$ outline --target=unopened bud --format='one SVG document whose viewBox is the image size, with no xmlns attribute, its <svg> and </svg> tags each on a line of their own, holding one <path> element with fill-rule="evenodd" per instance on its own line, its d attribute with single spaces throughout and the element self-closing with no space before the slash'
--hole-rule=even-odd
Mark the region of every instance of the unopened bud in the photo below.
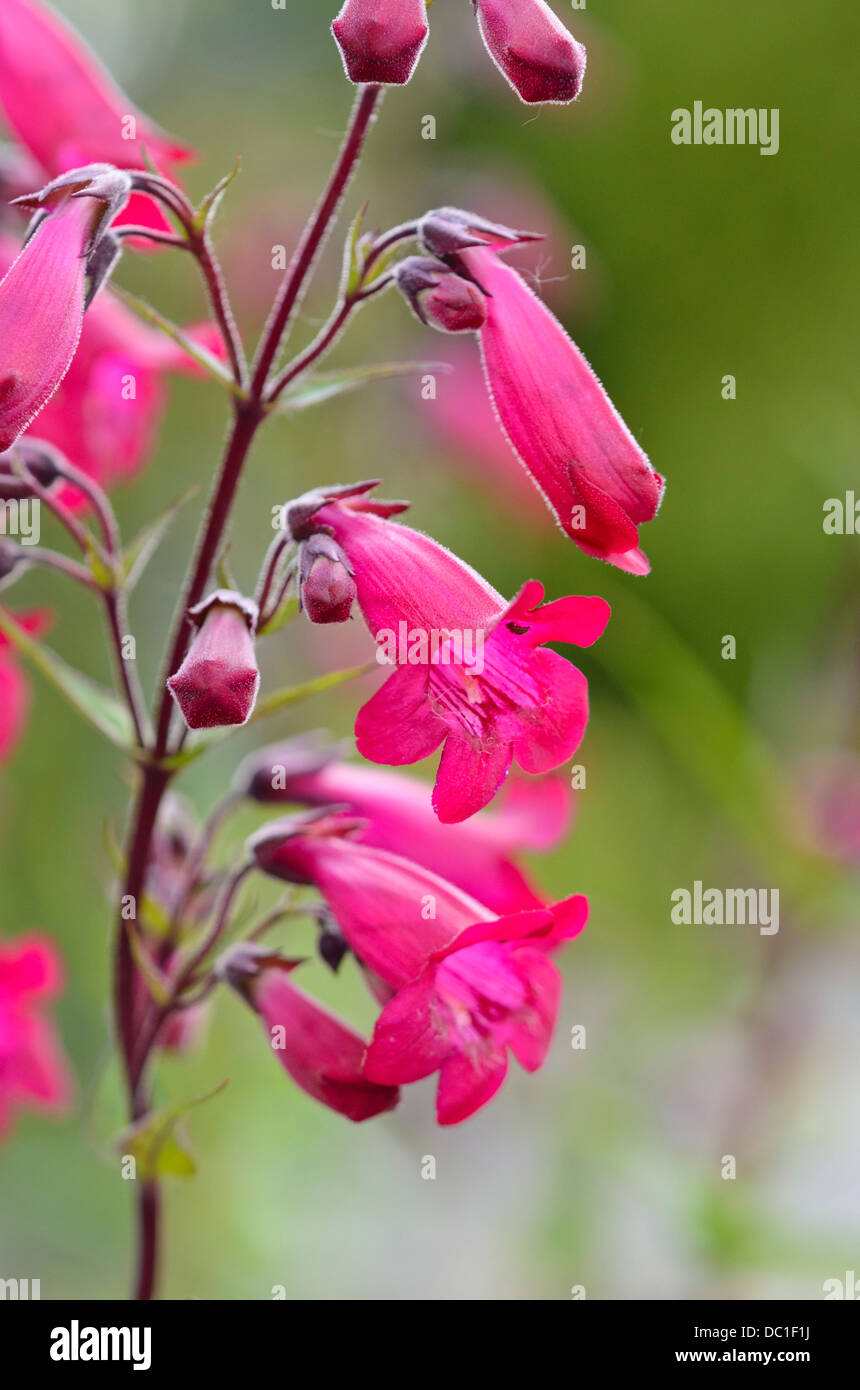
<svg viewBox="0 0 860 1390">
<path fill-rule="evenodd" d="M 189 617 L 199 629 L 180 668 L 168 681 L 168 686 L 189 728 L 194 729 L 243 725 L 252 713 L 256 700 L 260 678 L 255 656 L 253 639 L 257 620 L 256 605 L 230 590 L 218 590 L 188 612 Z"/>
<path fill-rule="evenodd" d="M 323 624 L 343 622 L 348 619 L 357 593 L 353 570 L 342 547 L 326 533 L 316 533 L 301 545 L 299 556 L 299 601 L 311 622 Z"/>
<path fill-rule="evenodd" d="M 427 38 L 426 0 L 346 0 L 331 27 L 349 79 L 354 83 L 402 85 L 410 81 Z"/>
<path fill-rule="evenodd" d="M 409 257 L 397 266 L 396 279 L 398 287 L 421 322 L 445 332 L 456 333 L 480 330 L 487 317 L 485 296 L 479 287 L 438 261 L 420 257 Z"/>
</svg>

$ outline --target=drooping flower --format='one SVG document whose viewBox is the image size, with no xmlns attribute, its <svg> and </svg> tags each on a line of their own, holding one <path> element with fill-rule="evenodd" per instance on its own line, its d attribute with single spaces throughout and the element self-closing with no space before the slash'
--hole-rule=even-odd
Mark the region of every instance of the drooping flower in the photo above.
<svg viewBox="0 0 860 1390">
<path fill-rule="evenodd" d="M 150 455 L 166 407 L 165 374 L 174 371 L 196 376 L 202 369 L 166 335 L 140 321 L 108 290 L 101 291 L 85 313 L 79 342 L 68 371 L 32 426 L 32 433 L 56 447 L 64 457 L 105 489 L 132 479 Z M 212 323 L 204 322 L 185 327 L 186 336 L 217 358 L 224 358 L 223 341 Z M 10 237 L 0 236 L 0 277 L 6 273 L 21 249 Z M 85 500 L 79 490 L 64 486 L 60 494 L 63 504 L 78 510 Z"/>
<path fill-rule="evenodd" d="M 6 761 L 13 753 L 23 732 L 29 711 L 30 691 L 28 679 L 19 664 L 15 650 L 3 633 L 0 633 L 0 763 Z M 23 630 L 30 635 L 39 636 L 50 625 L 51 615 L 47 610 L 35 610 L 27 613 L 12 615 Z"/>
<path fill-rule="evenodd" d="M 188 611 L 188 617 L 198 628 L 181 666 L 168 680 L 168 687 L 189 728 L 194 729 L 241 725 L 247 721 L 255 705 L 260 679 L 254 648 L 257 614 L 256 604 L 229 590 L 217 590 Z"/>
<path fill-rule="evenodd" d="M 146 168 L 147 158 L 168 174 L 174 164 L 192 158 L 193 150 L 169 137 L 135 107 L 107 73 L 75 30 L 37 0 L 4 0 L 0 7 L 0 106 L 10 128 L 47 174 L 53 177 L 92 162 L 107 162 L 125 170 Z M 126 223 L 165 228 L 166 220 L 150 198 L 135 193 L 123 217 Z"/>
<path fill-rule="evenodd" d="M 62 967 L 56 947 L 47 937 L 29 933 L 10 942 L 0 941 L 0 1138 L 7 1134 L 17 1111 L 22 1108 L 33 1108 L 51 1112 L 61 1112 L 68 1103 L 71 1087 L 68 1068 L 53 1026 L 43 1015 L 44 1006 L 59 992 L 62 985 Z"/>
<path fill-rule="evenodd" d="M 94 166 L 49 186 L 25 202 L 40 209 L 42 220 L 0 283 L 0 452 L 5 451 L 40 412 L 66 374 L 78 344 L 82 327 L 88 264 L 96 252 L 106 224 L 127 198 L 127 177 L 114 170 Z"/>
<path fill-rule="evenodd" d="M 568 103 L 577 98 L 581 90 L 586 68 L 586 50 L 576 42 L 544 0 L 473 0 L 480 31 L 486 47 L 494 63 L 524 103 Z"/>
<path fill-rule="evenodd" d="M 587 361 L 556 319 L 518 274 L 489 250 L 474 248 L 460 252 L 463 262 L 487 294 L 486 318 L 479 335 L 488 389 L 502 427 L 523 464 L 547 500 L 564 532 L 583 550 L 635 575 L 648 574 L 651 565 L 639 547 L 638 525 L 655 518 L 665 486 L 621 418 Z"/>
<path fill-rule="evenodd" d="M 331 27 L 350 81 L 357 84 L 403 85 L 410 80 L 427 39 L 428 31 L 425 0 L 346 0 Z"/>
<path fill-rule="evenodd" d="M 364 966 L 386 985 L 391 995 L 376 1024 L 364 1065 L 364 1076 L 380 1085 L 400 1085 L 440 1072 L 436 1111 L 440 1124 L 455 1124 L 469 1117 L 495 1094 L 506 1076 L 508 1048 L 527 1071 L 538 1070 L 545 1057 L 555 1024 L 560 994 L 560 975 L 547 953 L 580 933 L 587 919 L 587 899 L 577 895 L 555 905 L 494 917 L 483 905 L 433 873 L 409 861 L 348 838 L 356 825 L 348 817 L 323 815 L 314 821 L 299 817 L 264 828 L 249 842 L 258 864 L 268 874 L 296 883 L 312 884 L 322 893 L 349 945 Z"/>
<path fill-rule="evenodd" d="M 572 795 L 565 777 L 512 778 L 497 812 L 482 811 L 461 826 L 442 825 L 432 810 L 428 784 L 403 774 L 341 759 L 337 749 L 327 749 L 315 741 L 300 737 L 253 753 L 238 771 L 235 784 L 241 792 L 263 804 L 299 803 L 315 807 L 342 804 L 366 822 L 361 833 L 362 843 L 413 859 L 501 914 L 541 905 L 543 900 L 514 858 L 522 850 L 547 850 L 560 841 L 571 823 Z"/>
<path fill-rule="evenodd" d="M 543 773 L 558 767 L 575 752 L 583 736 L 588 717 L 587 682 L 579 670 L 543 644 L 558 641 L 590 646 L 604 630 L 611 610 L 604 600 L 596 597 L 566 597 L 539 607 L 545 591 L 538 581 L 530 581 L 510 604 L 471 568 L 429 537 L 371 513 L 376 504 L 358 495 L 318 505 L 314 524 L 329 530 L 347 554 L 355 574 L 359 604 L 368 627 L 380 645 L 377 657 L 397 663 L 397 669 L 358 714 L 355 731 L 359 752 L 371 761 L 403 766 L 430 755 L 444 743 L 433 796 L 433 806 L 442 822 L 462 821 L 489 802 L 502 785 L 513 760 L 526 772 Z"/>
<path fill-rule="evenodd" d="M 356 1123 L 393 1109 L 400 1098 L 396 1086 L 376 1083 L 365 1076 L 363 1066 L 367 1043 L 358 1034 L 291 982 L 289 975 L 295 963 L 245 944 L 228 953 L 219 965 L 219 971 L 260 1016 L 271 1047 L 284 1069 L 307 1094 Z"/>
</svg>

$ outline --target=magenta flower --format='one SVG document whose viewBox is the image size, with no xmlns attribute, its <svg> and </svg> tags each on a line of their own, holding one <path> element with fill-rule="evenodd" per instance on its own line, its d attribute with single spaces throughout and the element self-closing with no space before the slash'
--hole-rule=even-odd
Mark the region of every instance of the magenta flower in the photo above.
<svg viewBox="0 0 860 1390">
<path fill-rule="evenodd" d="M 58 185 L 49 185 L 42 192 L 22 201 L 41 210 L 42 220 L 0 283 L 0 452 L 5 451 L 39 413 L 66 374 L 78 344 L 83 319 L 88 262 L 108 221 L 127 198 L 126 176 L 94 166 Z"/>
<path fill-rule="evenodd" d="M 343 61 L 345 70 L 351 82 L 402 86 L 410 80 L 427 39 L 426 0 L 346 0 L 331 27 Z"/>
<path fill-rule="evenodd" d="M 0 942 L 0 1137 L 7 1135 L 16 1111 L 24 1107 L 59 1112 L 67 1105 L 72 1090 L 67 1066 L 53 1026 L 43 1015 L 44 1006 L 59 992 L 62 985 L 62 967 L 55 945 L 46 937 L 30 933 L 11 942 Z"/>
<path fill-rule="evenodd" d="M 487 293 L 487 317 L 479 335 L 488 388 L 502 427 L 528 472 L 539 487 L 565 533 L 586 552 L 633 574 L 648 574 L 651 565 L 639 547 L 638 525 L 655 518 L 665 485 L 625 425 L 588 363 L 553 315 L 512 268 L 504 264 L 492 251 L 477 248 L 462 251 L 462 260 Z"/>
<path fill-rule="evenodd" d="M 257 617 L 256 605 L 229 590 L 217 590 L 190 610 L 188 616 L 198 630 L 180 667 L 167 684 L 189 728 L 194 729 L 241 725 L 247 721 L 255 705 L 260 679 L 254 648 Z"/>
<path fill-rule="evenodd" d="M 0 632 L 0 764 L 8 760 L 14 752 L 26 724 L 30 704 L 29 682 L 19 665 L 16 653 L 6 637 Z M 34 610 L 28 613 L 12 615 L 26 633 L 37 636 L 44 632 L 50 624 L 51 616 L 47 610 Z"/>
<path fill-rule="evenodd" d="M 298 819 L 264 828 L 250 842 L 258 863 L 265 872 L 291 882 L 312 884 L 322 893 L 348 943 L 363 965 L 393 992 L 377 1021 L 363 1068 L 367 1080 L 390 1086 L 416 1081 L 440 1071 L 436 1113 L 440 1124 L 455 1124 L 467 1118 L 492 1098 L 506 1077 L 508 1048 L 527 1071 L 537 1071 L 546 1056 L 558 1010 L 561 980 L 547 952 L 582 932 L 588 915 L 587 899 L 577 895 L 553 906 L 493 918 L 484 906 L 441 878 L 407 860 L 347 839 L 355 823 L 344 817 L 332 816 L 307 824 Z"/>
<path fill-rule="evenodd" d="M 246 795 L 264 804 L 299 803 L 314 807 L 342 804 L 366 822 L 361 834 L 361 843 L 407 857 L 438 874 L 500 914 L 543 905 L 543 900 L 514 857 L 523 850 L 547 850 L 562 840 L 571 822 L 572 794 L 564 777 L 513 778 L 498 812 L 483 811 L 458 827 L 441 824 L 431 808 L 429 785 L 416 779 L 376 767 L 341 760 L 336 753 L 300 737 L 250 755 L 237 774 L 236 786 Z"/>
<path fill-rule="evenodd" d="M 573 755 L 583 736 L 588 716 L 587 683 L 581 672 L 543 644 L 558 641 L 590 646 L 601 634 L 609 618 L 609 604 L 597 597 L 566 597 L 539 608 L 545 590 L 538 581 L 530 581 L 510 604 L 471 568 L 429 537 L 370 513 L 373 503 L 359 497 L 329 503 L 316 512 L 316 524 L 329 530 L 346 552 L 355 573 L 358 601 L 368 627 L 380 645 L 377 656 L 399 668 L 359 712 L 355 728 L 359 751 L 370 761 L 404 766 L 429 755 L 445 743 L 432 799 L 441 822 L 460 822 L 489 803 L 504 781 L 513 760 L 530 774 L 553 770 Z"/>
<path fill-rule="evenodd" d="M 330 537 L 318 533 L 310 536 L 299 548 L 299 602 L 311 622 L 323 624 L 344 622 L 349 619 L 356 592 L 353 572 L 343 551 Z"/>
<path fill-rule="evenodd" d="M 124 169 L 145 169 L 148 158 L 168 174 L 175 163 L 192 158 L 193 151 L 171 138 L 138 111 L 96 59 L 80 36 L 48 7 L 33 0 L 2 0 L 0 7 L 0 106 L 10 128 L 47 174 L 52 177 L 92 162 L 107 162 Z M 123 220 L 136 225 L 167 227 L 166 220 L 150 198 L 135 194 Z"/>
<path fill-rule="evenodd" d="M 586 68 L 586 49 L 574 40 L 544 0 L 473 0 L 481 36 L 494 63 L 524 103 L 569 103 L 579 96 Z"/>
<path fill-rule="evenodd" d="M 220 972 L 260 1016 L 274 1054 L 294 1081 L 310 1096 L 356 1123 L 395 1108 L 400 1096 L 396 1087 L 371 1081 L 363 1072 L 366 1042 L 335 1016 L 291 983 L 289 973 L 296 964 L 257 947 L 239 946 L 227 954 L 219 965 Z"/>
</svg>

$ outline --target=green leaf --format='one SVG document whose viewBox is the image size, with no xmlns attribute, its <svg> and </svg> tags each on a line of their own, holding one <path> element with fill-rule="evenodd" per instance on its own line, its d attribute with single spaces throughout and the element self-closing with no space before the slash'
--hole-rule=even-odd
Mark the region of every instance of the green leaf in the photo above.
<svg viewBox="0 0 860 1390">
<path fill-rule="evenodd" d="M 195 486 L 187 490 L 170 504 L 164 512 L 143 528 L 124 550 L 120 558 L 119 569 L 120 582 L 130 590 L 134 588 L 152 556 L 158 548 L 175 516 L 199 489 Z"/>
<path fill-rule="evenodd" d="M 113 692 L 101 686 L 68 664 L 50 649 L 22 630 L 6 610 L 0 609 L 0 630 L 12 644 L 60 693 L 80 715 L 120 748 L 129 749 L 134 748 L 134 730 L 127 708 Z"/>
<path fill-rule="evenodd" d="M 128 921 L 125 926 L 133 959 L 145 982 L 152 998 L 156 1004 L 163 1006 L 167 1004 L 171 996 L 170 986 L 169 982 L 152 959 L 142 938 L 134 922 Z"/>
<path fill-rule="evenodd" d="M 239 172 L 241 165 L 241 158 L 237 156 L 233 169 L 218 181 L 213 189 L 205 196 L 196 210 L 193 224 L 195 231 L 200 232 L 210 223 L 216 214 L 222 197 Z"/>
<path fill-rule="evenodd" d="M 268 636 L 276 633 L 297 616 L 299 610 L 298 599 L 293 595 L 287 597 L 269 621 L 259 629 L 259 636 Z"/>
<path fill-rule="evenodd" d="M 136 1177 L 143 1181 L 151 1181 L 166 1176 L 191 1176 L 197 1171 L 181 1121 L 190 1110 L 220 1093 L 229 1084 L 226 1080 L 210 1092 L 186 1102 L 175 1103 L 145 1115 L 121 1134 L 117 1141 L 120 1153 L 134 1157 L 136 1164 Z"/>
<path fill-rule="evenodd" d="M 348 297 L 360 287 L 363 270 L 363 258 L 360 254 L 361 228 L 367 209 L 367 202 L 360 209 L 352 223 L 346 241 L 344 251 L 344 263 L 343 286 Z"/>
<path fill-rule="evenodd" d="M 168 336 L 211 377 L 233 394 L 238 395 L 242 394 L 225 365 L 201 345 L 192 341 L 180 327 L 164 316 L 156 309 L 130 292 L 112 283 L 111 290 L 133 310 Z"/>
<path fill-rule="evenodd" d="M 451 370 L 449 364 L 429 362 L 408 362 L 402 363 L 388 362 L 350 368 L 338 369 L 303 376 L 295 386 L 284 391 L 278 399 L 276 410 L 280 413 L 287 413 L 321 404 L 337 396 L 356 389 L 375 381 L 428 372 L 447 372 Z"/>
<path fill-rule="evenodd" d="M 258 702 L 249 722 L 254 722 L 273 714 L 284 708 L 368 673 L 376 668 L 376 662 L 370 662 L 362 665 L 333 672 L 300 684 L 283 689 Z"/>
</svg>

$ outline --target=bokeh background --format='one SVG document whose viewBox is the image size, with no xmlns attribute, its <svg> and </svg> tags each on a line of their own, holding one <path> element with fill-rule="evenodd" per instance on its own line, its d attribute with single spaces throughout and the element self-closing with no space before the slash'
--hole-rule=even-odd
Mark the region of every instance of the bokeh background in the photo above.
<svg viewBox="0 0 860 1390">
<path fill-rule="evenodd" d="M 580 757 L 588 775 L 572 837 L 534 869 L 553 896 L 585 890 L 593 903 L 589 930 L 563 956 L 566 986 L 556 1040 L 545 1070 L 530 1078 L 515 1068 L 496 1102 L 459 1129 L 434 1126 L 431 1082 L 410 1089 L 397 1113 L 354 1128 L 292 1087 L 269 1056 L 254 1019 L 231 997 L 217 998 L 203 1045 L 188 1059 L 161 1066 L 158 1097 L 178 1099 L 231 1083 L 190 1121 L 199 1174 L 167 1188 L 166 1297 L 265 1299 L 281 1284 L 291 1299 L 566 1299 L 577 1284 L 592 1298 L 821 1298 L 823 1281 L 860 1266 L 860 1024 L 856 888 L 860 537 L 823 533 L 823 502 L 856 487 L 856 131 L 847 61 L 860 39 L 856 6 L 777 0 L 695 7 L 682 0 L 596 0 L 583 12 L 555 4 L 590 53 L 584 96 L 574 108 L 529 110 L 518 103 L 486 59 L 466 0 L 436 0 L 430 42 L 410 88 L 389 95 L 345 212 L 370 200 L 369 220 L 383 227 L 448 201 L 550 232 L 536 274 L 669 487 L 659 520 L 642 533 L 654 574 L 637 581 L 585 557 L 548 524 L 479 428 L 462 424 L 472 346 L 422 330 L 392 294 L 369 306 L 341 342 L 331 365 L 403 359 L 458 363 L 425 403 L 416 377 L 382 383 L 267 427 L 239 505 L 230 564 L 250 584 L 276 503 L 314 483 L 383 475 L 387 494 L 413 499 L 413 518 L 510 594 L 535 574 L 551 593 L 602 592 L 615 610 L 606 637 L 582 659 L 591 683 L 592 719 Z M 63 1121 L 25 1115 L 0 1153 L 0 1274 L 41 1279 L 42 1297 L 124 1295 L 130 1271 L 131 1193 L 111 1149 L 118 1086 L 105 1060 L 110 916 L 105 824 L 122 829 L 128 789 L 118 758 L 36 678 L 29 737 L 0 777 L 0 929 L 9 936 L 39 924 L 61 942 L 70 978 L 57 1014 L 78 1081 L 77 1108 Z M 186 182 L 199 196 L 242 155 L 242 172 L 226 198 L 217 233 L 244 327 L 258 328 L 276 283 L 271 246 L 292 243 L 328 169 L 351 99 L 327 27 L 336 3 L 256 0 L 64 0 L 60 8 L 87 36 L 140 106 L 203 153 Z M 177 382 L 166 429 L 147 471 L 115 496 L 128 535 L 189 484 L 207 485 L 225 429 L 225 405 L 214 384 Z M 669 113 L 694 104 L 780 108 L 780 151 L 672 145 Z M 669 894 L 700 879 L 706 886 L 779 888 L 781 931 L 673 925 Z M 359 624 L 327 633 L 296 622 L 266 647 L 265 679 L 272 687 L 363 659 L 370 645 Z M 142 669 L 151 684 L 199 495 L 138 590 L 132 616 Z M 203 309 L 189 263 L 168 254 L 123 263 L 118 279 L 179 320 Z M 57 607 L 56 647 L 104 676 L 95 610 L 36 576 L 14 598 Z M 267 727 L 272 738 L 317 725 L 347 734 L 367 681 L 285 713 Z M 189 772 L 184 789 L 201 811 L 225 788 L 246 734 Z M 309 982 L 339 1011 L 366 1025 L 373 1013 L 358 981 L 309 966 Z M 332 299 L 339 252 L 334 238 L 296 331 L 309 337 Z M 721 1180 L 722 1155 L 736 1155 L 738 1179 Z M 570 270 L 571 246 L 586 246 L 587 269 Z M 437 1157 L 437 1180 L 421 1180 L 422 1156 Z M 573 1026 L 586 1025 L 587 1049 L 570 1048 Z M 424 116 L 436 117 L 436 140 L 420 138 Z M 736 400 L 720 395 L 726 373 L 737 378 Z M 737 640 L 736 660 L 721 659 L 725 634 Z"/>
</svg>

